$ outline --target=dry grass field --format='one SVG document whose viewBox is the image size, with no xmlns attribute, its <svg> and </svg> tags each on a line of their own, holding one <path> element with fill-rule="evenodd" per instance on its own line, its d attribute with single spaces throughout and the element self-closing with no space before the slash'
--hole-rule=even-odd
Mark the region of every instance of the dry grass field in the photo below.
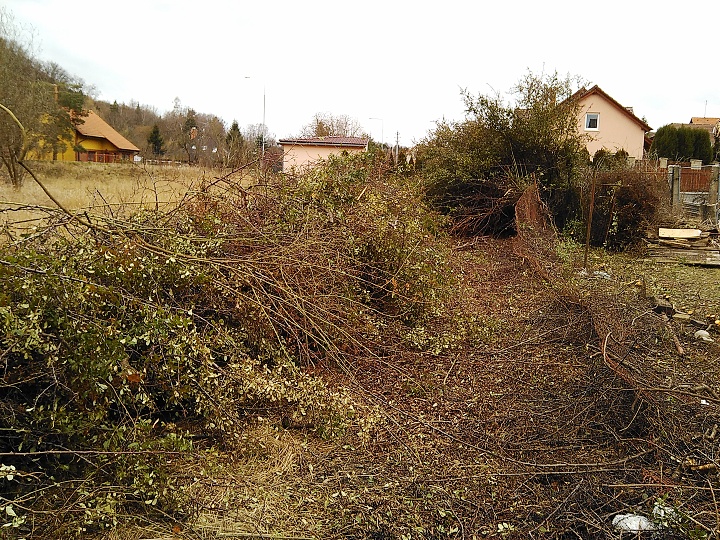
<svg viewBox="0 0 720 540">
<path fill-rule="evenodd" d="M 140 207 L 163 207 L 177 202 L 189 191 L 200 189 L 228 171 L 213 170 L 189 166 L 163 166 L 125 163 L 113 164 L 70 162 L 50 162 L 39 161 L 26 163 L 30 169 L 58 202 L 71 212 L 86 212 L 90 214 L 116 214 Z M 20 189 L 15 189 L 7 183 L 0 183 L 0 226 L 5 230 L 21 233 L 38 225 L 39 221 L 56 211 L 56 205 L 30 175 L 26 174 L 24 182 Z M 241 177 L 232 179 L 243 183 L 245 178 Z"/>
</svg>

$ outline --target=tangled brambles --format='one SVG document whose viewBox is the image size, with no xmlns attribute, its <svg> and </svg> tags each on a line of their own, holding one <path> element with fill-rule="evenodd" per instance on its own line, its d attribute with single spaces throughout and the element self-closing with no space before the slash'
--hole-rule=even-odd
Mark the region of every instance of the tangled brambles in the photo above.
<svg viewBox="0 0 720 540">
<path fill-rule="evenodd" d="M 58 212 L 47 226 L 25 239 L 5 242 L 1 259 L 0 332 L 4 352 L 0 403 L 3 435 L 0 439 L 3 466 L 12 472 L 1 478 L 7 529 L 22 534 L 85 535 L 113 526 L 132 515 L 169 515 L 180 523 L 194 512 L 192 503 L 173 470 L 197 450 L 213 447 L 232 448 L 248 444 L 247 429 L 259 422 L 284 419 L 310 427 L 319 436 L 332 438 L 350 429 L 367 438 L 378 416 L 344 390 L 323 379 L 316 367 L 332 365 L 349 372 L 358 356 L 376 356 L 390 329 L 423 320 L 439 300 L 443 280 L 441 251 L 436 240 L 440 227 L 414 191 L 383 175 L 370 156 L 335 159 L 303 176 L 244 189 L 227 178 L 218 179 L 168 212 L 146 211 L 120 218 L 115 215 L 71 217 Z"/>
</svg>

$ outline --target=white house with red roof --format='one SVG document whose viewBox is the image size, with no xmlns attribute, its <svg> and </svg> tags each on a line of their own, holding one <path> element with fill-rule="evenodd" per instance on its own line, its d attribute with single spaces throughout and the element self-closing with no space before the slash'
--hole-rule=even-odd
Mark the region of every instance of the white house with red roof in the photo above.
<svg viewBox="0 0 720 540">
<path fill-rule="evenodd" d="M 647 123 L 635 115 L 632 107 L 624 107 L 596 85 L 589 89 L 582 88 L 572 96 L 579 103 L 578 124 L 579 133 L 586 138 L 588 151 L 591 157 L 600 149 L 604 149 L 614 153 L 620 150 L 625 150 L 629 156 L 638 159 L 642 159 L 644 154 L 645 136 L 651 129 Z"/>
</svg>

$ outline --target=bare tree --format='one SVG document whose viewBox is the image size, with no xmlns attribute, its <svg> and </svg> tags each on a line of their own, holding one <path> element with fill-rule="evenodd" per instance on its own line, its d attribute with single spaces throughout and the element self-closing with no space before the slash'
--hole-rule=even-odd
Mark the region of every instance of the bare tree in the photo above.
<svg viewBox="0 0 720 540">
<path fill-rule="evenodd" d="M 221 165 L 223 160 L 224 148 L 227 130 L 225 124 L 219 117 L 209 114 L 197 114 L 197 120 L 199 132 L 197 143 L 197 159 L 199 164 L 205 166 L 214 166 Z"/>
<path fill-rule="evenodd" d="M 316 113 L 311 122 L 303 127 L 299 136 L 304 138 L 311 137 L 337 136 L 354 137 L 366 136 L 357 120 L 346 115 L 335 115 L 328 113 Z"/>
<path fill-rule="evenodd" d="M 34 83 L 37 78 L 37 67 L 32 60 L 30 46 L 22 43 L 20 35 L 9 12 L 4 8 L 0 8 L 0 103 L 7 107 L 25 127 L 28 132 L 38 127 L 39 117 L 46 97 L 40 86 Z M 28 142 L 20 127 L 10 115 L 3 111 L 0 115 L 0 160 L 8 175 L 11 183 L 18 187 L 22 181 L 22 170 L 18 163 L 24 159 L 28 149 Z"/>
<path fill-rule="evenodd" d="M 160 128 L 166 135 L 167 149 L 166 153 L 170 159 L 185 161 L 191 163 L 195 161 L 196 140 L 198 133 L 196 113 L 193 109 L 183 106 L 181 101 L 177 96 L 174 100 L 173 110 L 164 115 L 160 124 Z"/>
<path fill-rule="evenodd" d="M 55 63 L 41 63 L 34 58 L 31 40 L 16 27 L 12 17 L 6 9 L 0 7 L 0 102 L 6 109 L 0 116 L 0 160 L 11 184 L 18 186 L 22 184 L 23 172 L 20 164 L 30 150 L 39 155 L 52 153 L 53 158 L 72 144 L 73 126 L 82 123 L 84 100 L 83 82 L 71 76 Z"/>
</svg>

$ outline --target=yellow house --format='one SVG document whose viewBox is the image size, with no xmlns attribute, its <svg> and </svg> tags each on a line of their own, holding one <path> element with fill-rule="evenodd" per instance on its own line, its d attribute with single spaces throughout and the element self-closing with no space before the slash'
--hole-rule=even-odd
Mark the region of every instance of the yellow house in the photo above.
<svg viewBox="0 0 720 540">
<path fill-rule="evenodd" d="M 56 159 L 63 161 L 88 161 L 109 163 L 129 160 L 132 161 L 141 150 L 121 135 L 94 112 L 89 111 L 87 116 L 83 117 L 84 122 L 76 126 L 73 141 L 64 152 L 58 154 Z"/>
<path fill-rule="evenodd" d="M 294 169 L 298 170 L 312 166 L 316 162 L 327 158 L 332 154 L 340 154 L 344 152 L 357 153 L 367 150 L 368 139 L 360 137 L 327 136 L 323 137 L 282 139 L 277 142 L 283 147 L 284 156 L 283 161 L 283 170 L 288 171 Z"/>
<path fill-rule="evenodd" d="M 578 127 L 579 133 L 587 137 L 587 149 L 591 157 L 601 148 L 615 153 L 620 150 L 625 150 L 629 156 L 638 159 L 642 159 L 644 154 L 645 136 L 651 129 L 647 123 L 635 115 L 632 108 L 623 106 L 596 85 L 589 89 L 583 88 L 576 92 L 573 97 L 579 104 Z"/>
</svg>

